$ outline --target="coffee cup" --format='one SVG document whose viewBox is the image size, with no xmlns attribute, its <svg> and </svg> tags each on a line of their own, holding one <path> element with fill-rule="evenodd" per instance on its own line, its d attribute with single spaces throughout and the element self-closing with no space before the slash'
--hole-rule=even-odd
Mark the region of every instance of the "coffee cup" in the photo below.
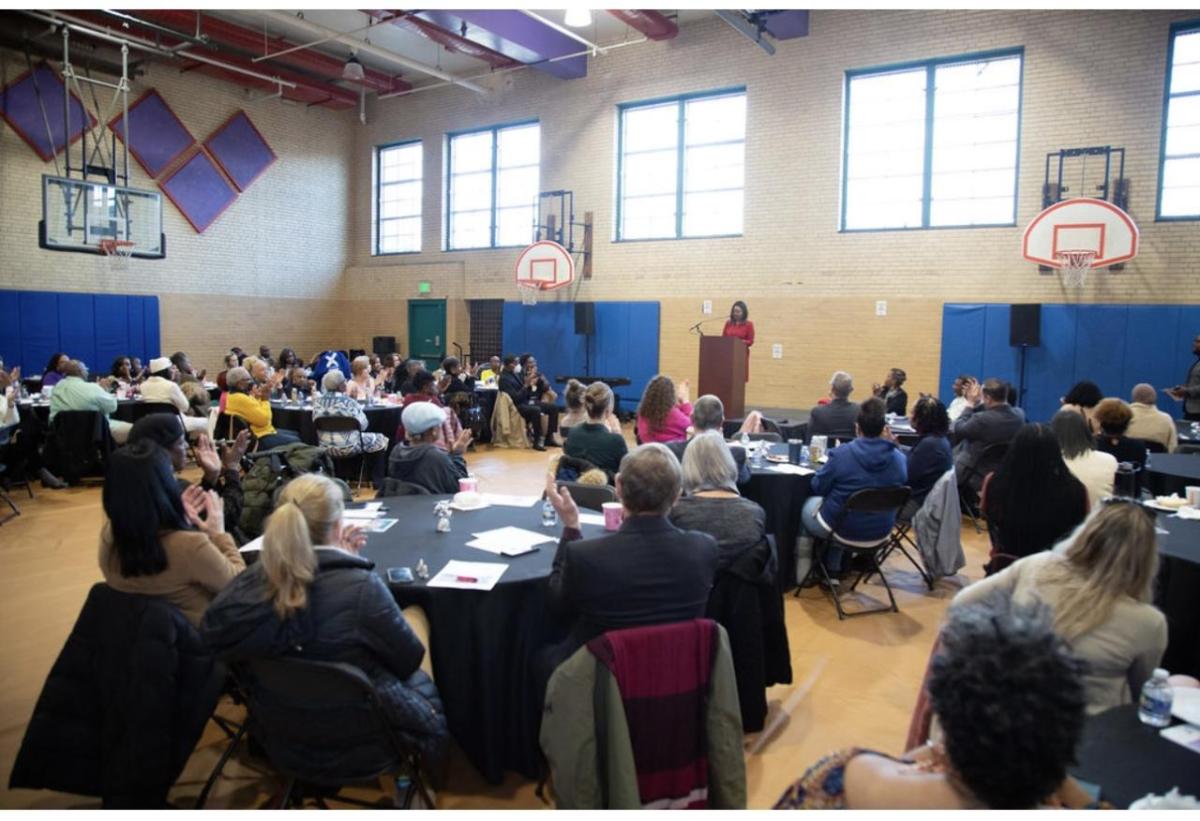
<svg viewBox="0 0 1200 821">
<path fill-rule="evenodd" d="M 1185 498 L 1186 496 L 1188 506 L 1195 508 L 1200 508 L 1200 486 L 1187 486 L 1185 489 Z"/>
<path fill-rule="evenodd" d="M 458 483 L 460 492 L 478 492 L 478 479 L 474 477 L 468 477 L 466 478 L 460 478 Z"/>
<path fill-rule="evenodd" d="M 803 440 L 799 439 L 790 439 L 787 441 L 788 447 L 788 459 L 791 464 L 798 465 L 801 463 L 801 451 L 803 447 Z"/>
<path fill-rule="evenodd" d="M 606 502 L 602 504 L 602 509 L 605 529 L 609 531 L 615 531 L 619 529 L 623 520 L 622 505 L 618 502 Z"/>
</svg>

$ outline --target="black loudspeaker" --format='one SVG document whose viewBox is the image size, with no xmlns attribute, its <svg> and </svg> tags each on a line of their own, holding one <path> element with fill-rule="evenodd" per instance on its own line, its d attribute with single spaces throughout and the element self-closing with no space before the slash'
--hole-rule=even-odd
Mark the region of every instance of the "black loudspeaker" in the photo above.
<svg viewBox="0 0 1200 821">
<path fill-rule="evenodd" d="M 575 305 L 575 325 L 574 332 L 578 335 L 593 335 L 595 332 L 595 316 L 594 303 L 590 302 L 577 302 Z"/>
<path fill-rule="evenodd" d="M 375 336 L 372 341 L 372 352 L 381 356 L 396 352 L 396 342 L 394 336 Z"/>
<path fill-rule="evenodd" d="M 1040 304 L 1011 304 L 1010 309 L 1010 345 L 1035 347 L 1040 345 Z"/>
</svg>

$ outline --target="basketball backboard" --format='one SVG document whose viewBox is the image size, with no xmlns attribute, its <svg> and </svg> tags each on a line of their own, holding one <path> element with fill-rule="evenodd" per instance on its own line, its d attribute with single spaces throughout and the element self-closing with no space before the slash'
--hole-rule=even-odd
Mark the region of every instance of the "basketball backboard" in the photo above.
<svg viewBox="0 0 1200 821">
<path fill-rule="evenodd" d="M 1139 234 L 1136 224 L 1124 210 L 1105 200 L 1083 197 L 1061 200 L 1045 209 L 1026 227 L 1023 239 L 1023 256 L 1028 260 L 1047 267 L 1059 269 L 1069 267 L 1062 252 L 1071 251 L 1092 251 L 1095 255 L 1090 267 L 1096 268 L 1118 264 L 1133 258 L 1137 254 Z"/>
<path fill-rule="evenodd" d="M 102 253 L 101 242 L 109 240 L 134 242 L 132 256 L 143 258 L 162 258 L 166 255 L 162 224 L 162 199 L 160 193 L 94 181 L 43 175 L 43 211 L 39 231 L 39 246 L 52 250 Z"/>
<path fill-rule="evenodd" d="M 574 260 L 566 248 L 555 242 L 543 240 L 534 243 L 523 250 L 517 261 L 515 275 L 518 285 L 535 286 L 542 290 L 550 290 L 568 285 L 574 280 Z"/>
</svg>

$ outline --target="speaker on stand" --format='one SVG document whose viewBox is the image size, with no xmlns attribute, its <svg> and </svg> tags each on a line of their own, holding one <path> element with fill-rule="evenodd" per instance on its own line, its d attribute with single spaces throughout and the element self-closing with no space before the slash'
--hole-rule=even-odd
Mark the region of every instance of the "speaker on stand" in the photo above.
<svg viewBox="0 0 1200 821">
<path fill-rule="evenodd" d="M 1040 346 L 1040 304 L 1011 304 L 1010 309 L 1010 346 L 1020 348 L 1018 395 L 1018 406 L 1022 405 L 1025 394 L 1025 373 L 1027 348 Z"/>
<path fill-rule="evenodd" d="M 585 371 L 587 375 L 591 375 L 590 360 L 590 351 L 591 339 L 595 332 L 595 306 L 593 302 L 575 302 L 574 307 L 574 331 L 576 335 L 582 335 L 586 337 L 584 341 L 585 349 Z"/>
</svg>

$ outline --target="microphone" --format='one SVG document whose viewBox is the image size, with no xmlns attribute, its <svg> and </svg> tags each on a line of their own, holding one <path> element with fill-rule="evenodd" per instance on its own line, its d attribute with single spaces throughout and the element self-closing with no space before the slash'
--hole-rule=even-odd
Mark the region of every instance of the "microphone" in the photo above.
<svg viewBox="0 0 1200 821">
<path fill-rule="evenodd" d="M 689 328 L 689 332 L 695 332 L 704 337 L 704 333 L 701 327 L 703 325 L 710 322 L 715 321 L 715 318 L 707 318 L 698 322 Z"/>
</svg>

